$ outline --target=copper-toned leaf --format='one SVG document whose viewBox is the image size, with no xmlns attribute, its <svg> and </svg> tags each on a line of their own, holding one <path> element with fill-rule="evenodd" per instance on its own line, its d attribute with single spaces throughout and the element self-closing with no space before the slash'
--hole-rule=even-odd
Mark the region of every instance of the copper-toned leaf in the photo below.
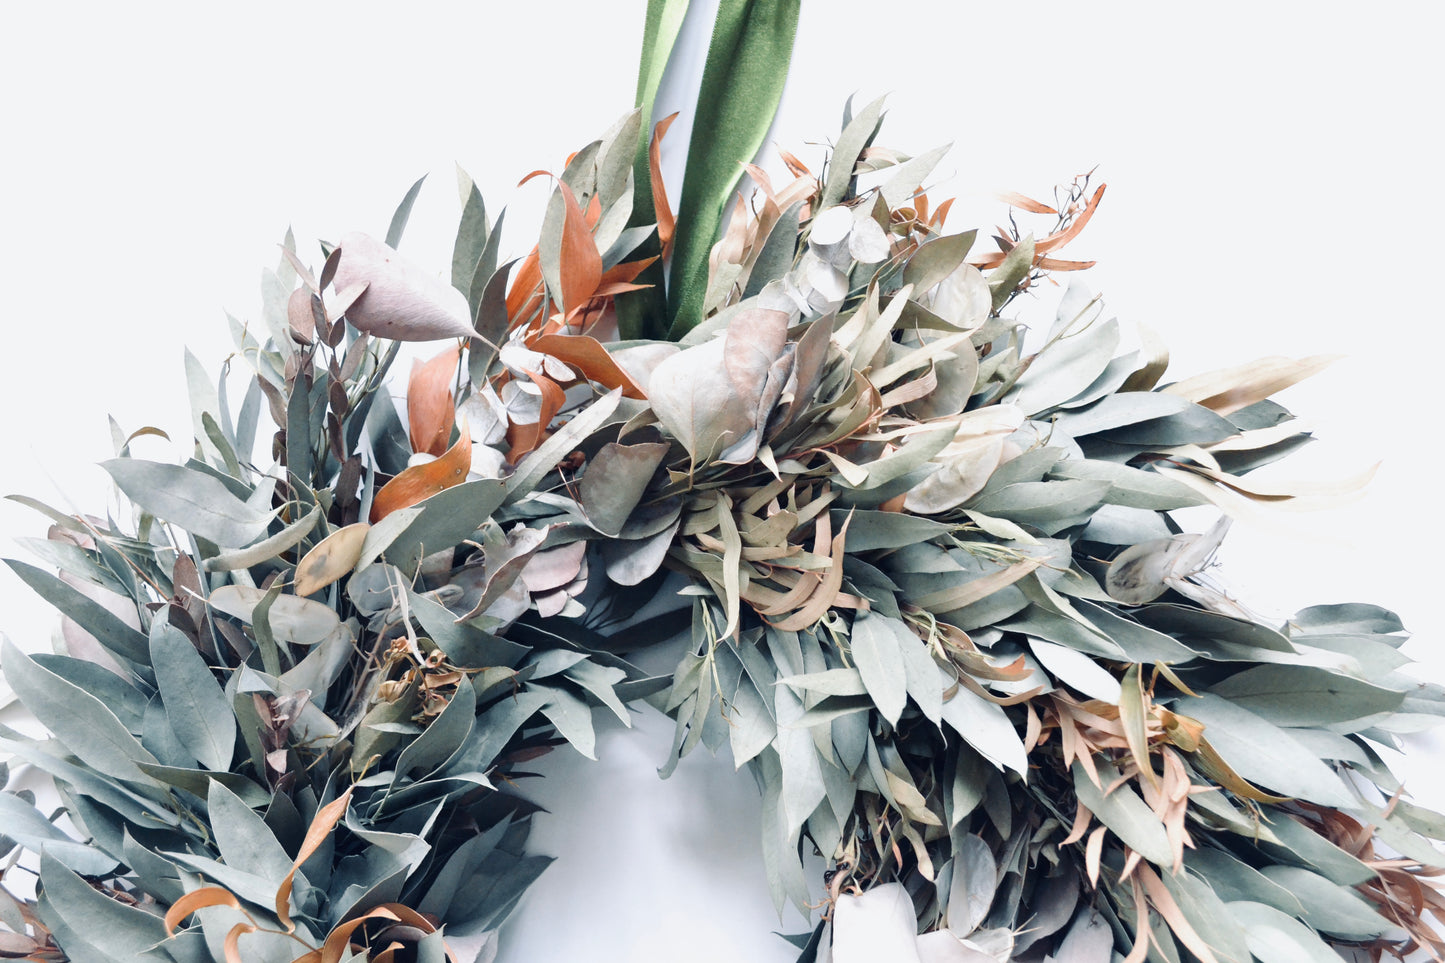
<svg viewBox="0 0 1445 963">
<path fill-rule="evenodd" d="M 248 933 L 256 932 L 258 928 L 252 923 L 237 923 L 226 935 L 223 946 L 223 951 L 226 963 L 245 963 L 239 949 L 239 938 Z"/>
<path fill-rule="evenodd" d="M 650 181 L 659 239 L 664 255 L 670 250 L 676 221 L 667 196 L 665 184 L 662 175 L 660 159 L 660 147 L 662 139 L 678 116 L 676 112 L 656 123 L 649 147 L 649 161 Z"/>
<path fill-rule="evenodd" d="M 300 867 L 322 844 L 345 814 L 351 797 L 352 787 L 348 786 L 340 796 L 320 809 L 309 826 L 292 866 L 276 893 L 275 909 L 278 918 L 289 933 L 295 933 L 295 926 L 291 919 L 289 911 L 289 900 L 296 873 Z"/>
<path fill-rule="evenodd" d="M 294 590 L 297 596 L 308 596 L 330 585 L 352 570 L 360 556 L 365 537 L 371 526 L 363 521 L 335 530 L 310 550 L 297 565 Z"/>
<path fill-rule="evenodd" d="M 462 349 L 459 343 L 447 349 L 425 363 L 415 362 L 410 376 L 406 398 L 411 445 L 414 452 L 440 456 L 445 452 L 455 420 L 455 406 L 452 389 L 456 379 Z"/>
<path fill-rule="evenodd" d="M 1057 215 L 1058 211 L 1051 207 L 1017 192 L 1009 191 L 1000 192 L 997 196 L 1000 200 L 1009 205 L 1032 213 L 1050 215 Z"/>
<path fill-rule="evenodd" d="M 592 297 L 602 277 L 602 259 L 583 213 L 570 187 L 564 182 L 559 182 L 558 187 L 564 201 L 564 218 L 561 236 L 560 269 L 561 298 L 564 315 L 571 316 Z"/>
<path fill-rule="evenodd" d="M 463 424 L 458 441 L 440 457 L 431 462 L 406 468 L 375 494 L 369 519 L 373 525 L 398 509 L 409 507 L 436 493 L 464 482 L 471 467 L 471 452 L 472 444 L 469 432 Z"/>
<path fill-rule="evenodd" d="M 174 934 L 177 927 L 186 917 L 203 908 L 224 905 L 240 911 L 240 904 L 236 896 L 227 889 L 217 886 L 207 886 L 191 891 L 172 904 L 165 914 L 164 922 L 167 933 Z"/>
<path fill-rule="evenodd" d="M 1107 184 L 1100 184 L 1083 210 L 1078 213 L 1064 230 L 1040 239 L 1034 244 L 1034 252 L 1036 256 L 1045 254 L 1063 247 L 1079 234 L 1093 216 L 1105 192 Z"/>
<path fill-rule="evenodd" d="M 541 336 L 531 341 L 529 346 L 535 350 L 554 357 L 568 364 L 582 373 L 589 380 L 610 388 L 621 388 L 624 397 L 639 399 L 647 398 L 644 391 L 617 363 L 602 344 L 593 338 L 583 335 L 554 335 Z"/>
</svg>

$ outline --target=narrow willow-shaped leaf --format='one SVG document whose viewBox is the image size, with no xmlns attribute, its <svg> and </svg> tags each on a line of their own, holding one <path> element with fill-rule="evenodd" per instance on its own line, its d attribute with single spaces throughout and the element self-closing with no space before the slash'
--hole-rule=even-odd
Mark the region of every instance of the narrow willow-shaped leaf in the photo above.
<svg viewBox="0 0 1445 963">
<path fill-rule="evenodd" d="M 186 467 L 126 458 L 102 462 L 102 467 L 109 473 L 127 497 L 142 509 L 191 533 L 224 548 L 238 548 L 248 544 L 264 534 L 274 514 L 238 498 L 218 479 Z"/>
<path fill-rule="evenodd" d="M 236 722 L 225 694 L 202 657 L 185 635 L 158 617 L 153 624 L 150 636 L 151 663 L 171 727 L 183 747 L 207 769 L 223 772 L 229 771 L 237 734 Z"/>
<path fill-rule="evenodd" d="M 157 763 L 155 759 L 104 704 L 87 692 L 42 667 L 6 638 L 0 641 L 0 660 L 7 680 L 30 713 L 59 739 L 86 766 L 113 779 L 153 786 L 161 785 L 136 767 L 138 762 Z"/>
</svg>

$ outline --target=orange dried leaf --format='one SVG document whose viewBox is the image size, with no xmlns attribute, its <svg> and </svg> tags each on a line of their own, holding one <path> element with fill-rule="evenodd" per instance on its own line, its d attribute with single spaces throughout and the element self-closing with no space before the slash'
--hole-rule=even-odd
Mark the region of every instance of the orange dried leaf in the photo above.
<svg viewBox="0 0 1445 963">
<path fill-rule="evenodd" d="M 1086 270 L 1094 266 L 1097 261 L 1076 261 L 1042 257 L 1036 259 L 1035 264 L 1042 269 L 1062 272 Z"/>
<path fill-rule="evenodd" d="M 1017 192 L 1008 191 L 997 194 L 998 199 L 1011 206 L 1036 214 L 1057 215 L 1058 211 L 1054 208 Z"/>
<path fill-rule="evenodd" d="M 524 258 L 512 277 L 512 282 L 506 301 L 506 308 L 508 317 L 514 326 L 530 317 L 540 305 L 542 294 L 542 280 L 539 251 L 535 246 L 532 251 Z"/>
<path fill-rule="evenodd" d="M 633 282 L 641 272 L 653 263 L 659 259 L 655 256 L 639 260 L 620 263 L 605 271 L 600 278 L 599 287 L 615 283 Z"/>
<path fill-rule="evenodd" d="M 1161 879 L 1148 865 L 1141 865 L 1138 870 L 1140 880 L 1153 907 L 1159 912 L 1181 943 L 1190 950 L 1201 963 L 1219 963 L 1207 941 L 1194 929 Z"/>
<path fill-rule="evenodd" d="M 275 905 L 277 917 L 289 933 L 295 933 L 295 926 L 289 914 L 289 899 L 296 873 L 300 867 L 322 844 L 345 813 L 352 794 L 352 788 L 348 787 L 343 794 L 320 809 L 308 829 L 293 865 L 277 892 Z"/>
<path fill-rule="evenodd" d="M 560 294 L 564 316 L 572 314 L 589 300 L 599 284 L 602 274 L 602 259 L 573 191 L 565 182 L 559 182 L 558 187 L 564 201 L 564 218 L 561 237 L 560 262 Z"/>
<path fill-rule="evenodd" d="M 649 163 L 650 183 L 659 239 L 664 255 L 669 251 L 675 228 L 675 216 L 670 207 L 660 165 L 660 147 L 662 139 L 678 116 L 676 112 L 656 123 L 649 147 Z"/>
<path fill-rule="evenodd" d="M 472 442 L 468 431 L 463 423 L 458 441 L 440 457 L 431 462 L 406 468 L 377 492 L 372 505 L 369 520 L 373 525 L 394 511 L 414 505 L 439 492 L 464 482 L 471 467 Z"/>
<path fill-rule="evenodd" d="M 589 380 L 600 384 L 609 389 L 620 387 L 625 398 L 646 399 L 645 393 L 616 362 L 599 341 L 586 335 L 543 335 L 532 340 L 528 347 L 561 360 L 582 373 Z"/>
<path fill-rule="evenodd" d="M 223 951 L 226 963 L 244 963 L 239 950 L 239 940 L 241 936 L 258 930 L 255 925 L 247 923 L 237 923 L 226 935 L 223 946 Z"/>
<path fill-rule="evenodd" d="M 407 390 L 407 406 L 411 445 L 414 452 L 440 456 L 444 453 L 455 421 L 455 406 L 452 391 L 461 355 L 459 342 L 425 363 L 414 362 Z"/>
<path fill-rule="evenodd" d="M 178 925 L 187 917 L 198 910 L 209 907 L 223 905 L 240 910 L 240 904 L 235 895 L 225 888 L 217 886 L 208 886 L 197 889 L 185 894 L 168 909 L 164 919 L 164 924 L 168 934 L 173 935 Z"/>
<path fill-rule="evenodd" d="M 1078 235 L 1091 219 L 1099 204 L 1107 186 L 1101 183 L 1085 207 L 1064 230 L 1044 237 L 1035 243 L 1035 255 L 1042 255 L 1062 247 Z"/>
<path fill-rule="evenodd" d="M 779 155 L 785 165 L 796 177 L 812 177 L 811 172 L 796 156 L 789 152 L 779 149 Z"/>
</svg>

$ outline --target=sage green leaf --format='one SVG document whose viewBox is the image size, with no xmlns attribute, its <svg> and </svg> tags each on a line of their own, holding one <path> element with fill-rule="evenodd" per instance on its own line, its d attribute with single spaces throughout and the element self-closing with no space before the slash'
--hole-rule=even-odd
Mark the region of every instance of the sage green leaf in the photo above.
<svg viewBox="0 0 1445 963">
<path fill-rule="evenodd" d="M 558 732 L 580 753 L 590 759 L 595 759 L 595 734 L 590 707 L 582 700 L 564 689 L 538 685 L 532 685 L 532 690 L 545 696 L 547 700 L 539 709 L 556 728 Z"/>
<path fill-rule="evenodd" d="M 1128 846 L 1156 865 L 1168 866 L 1172 859 L 1170 844 L 1163 824 L 1129 783 L 1120 785 L 1107 795 L 1092 782 L 1082 764 L 1075 760 L 1072 768 L 1074 788 L 1080 802 Z M 1107 764 L 1097 763 L 1099 780 L 1105 786 L 1111 786 L 1118 777 L 1117 771 Z"/>
<path fill-rule="evenodd" d="M 735 768 L 740 768 L 774 742 L 778 732 L 770 704 L 764 701 L 750 677 L 744 677 L 740 682 L 735 694 L 730 717 L 729 735 Z"/>
<path fill-rule="evenodd" d="M 393 249 L 398 247 L 411 213 L 413 206 L 426 179 L 427 175 L 423 175 L 410 187 L 395 211 L 389 225 L 386 237 L 386 244 Z"/>
<path fill-rule="evenodd" d="M 726 366 L 727 348 L 724 338 L 688 348 L 661 361 L 654 369 L 648 384 L 649 401 L 662 426 L 691 454 L 694 464 L 705 464 L 745 438 L 756 427 L 756 398 L 750 400 L 731 380 Z"/>
<path fill-rule="evenodd" d="M 1303 915 L 1303 905 L 1290 891 L 1251 866 L 1223 850 L 1210 847 L 1200 847 L 1185 853 L 1185 864 L 1191 871 L 1200 875 L 1217 895 L 1226 902 L 1247 901 L 1265 903 L 1293 916 Z"/>
<path fill-rule="evenodd" d="M 962 685 L 955 687 L 953 696 L 942 703 L 942 717 L 972 748 L 999 769 L 1008 768 L 1022 774 L 1027 774 L 1027 757 L 1022 740 L 1002 707 L 979 696 Z"/>
<path fill-rule="evenodd" d="M 316 601 L 292 595 L 281 594 L 274 599 L 267 613 L 269 628 L 277 642 L 308 646 L 315 645 L 327 639 L 340 625 L 339 615 L 329 606 Z M 228 585 L 215 589 L 210 596 L 210 603 L 216 610 L 246 622 L 254 622 L 258 608 L 268 594 L 257 588 L 241 585 Z"/>
<path fill-rule="evenodd" d="M 751 161 L 761 146 L 777 110 L 791 58 L 801 0 L 722 0 L 717 12 L 697 100 L 674 237 L 669 290 L 670 339 L 675 340 L 702 321 L 702 301 L 706 292 L 709 253 L 716 238 L 723 210 L 743 172 L 743 165 Z"/>
<path fill-rule="evenodd" d="M 1111 485 L 1103 499 L 1106 504 L 1153 511 L 1167 511 L 1206 503 L 1203 498 L 1183 484 L 1155 473 L 1119 464 L 1092 459 L 1077 459 L 1069 458 L 1058 462 L 1050 472 L 1051 478 L 1106 481 Z"/>
<path fill-rule="evenodd" d="M 1250 955 L 1244 931 L 1225 904 L 1208 883 L 1186 872 L 1173 873 L 1163 872 L 1158 875 L 1188 922 L 1209 947 L 1220 962 L 1249 963 Z"/>
<path fill-rule="evenodd" d="M 1356 805 L 1356 799 L 1338 775 L 1282 729 L 1248 710 L 1215 695 L 1206 693 L 1197 698 L 1189 698 L 1176 704 L 1176 710 L 1206 725 L 1204 736 L 1229 766 L 1244 779 L 1282 794 L 1329 806 L 1348 808 Z"/>
<path fill-rule="evenodd" d="M 790 845 L 795 846 L 799 833 L 811 814 L 827 796 L 817 749 L 808 728 L 802 724 L 804 705 L 787 687 L 780 687 L 774 691 L 774 704 L 778 720 L 778 734 L 775 745 L 781 770 L 781 784 L 780 799 L 785 837 Z"/>
<path fill-rule="evenodd" d="M 622 668 L 601 665 L 590 660 L 583 660 L 567 668 L 563 673 L 567 678 L 576 683 L 614 714 L 624 726 L 631 728 L 631 716 L 617 687 L 627 679 L 627 672 Z"/>
<path fill-rule="evenodd" d="M 1341 957 L 1310 928 L 1271 906 L 1248 901 L 1226 903 L 1226 907 L 1243 930 L 1250 951 L 1259 963 L 1340 963 Z"/>
<path fill-rule="evenodd" d="M 1142 421 L 1100 433 L 1100 438 L 1116 445 L 1167 446 L 1190 444 L 1204 445 L 1222 441 L 1236 434 L 1237 430 L 1228 420 L 1201 406 L 1192 404 L 1183 411 L 1166 417 Z"/>
<path fill-rule="evenodd" d="M 1012 247 L 1003 260 L 989 277 L 989 287 L 992 294 L 992 307 L 995 312 L 1001 309 L 1016 292 L 1021 281 L 1028 276 L 1033 267 L 1035 252 L 1035 244 L 1033 235 L 1029 234 Z"/>
<path fill-rule="evenodd" d="M 237 727 L 229 702 L 205 661 L 188 638 L 160 617 L 153 621 L 150 637 L 150 654 L 158 688 L 172 730 L 186 751 L 205 768 L 221 772 L 229 771 L 237 735 Z"/>
<path fill-rule="evenodd" d="M 977 231 L 971 230 L 959 234 L 933 238 L 923 243 L 904 266 L 903 283 L 912 285 L 914 291 L 920 296 L 925 295 L 961 266 L 975 241 Z"/>
<path fill-rule="evenodd" d="M 1210 691 L 1278 726 L 1313 727 L 1342 723 L 1398 709 L 1404 699 L 1404 693 L 1375 685 L 1320 668 L 1283 665 L 1262 665 L 1236 674 L 1211 687 Z"/>
<path fill-rule="evenodd" d="M 792 266 L 798 242 L 798 228 L 806 202 L 800 201 L 788 207 L 774 224 L 750 270 L 743 294 L 744 300 L 757 295 L 767 283 L 785 275 Z"/>
<path fill-rule="evenodd" d="M 226 550 L 204 560 L 205 571 L 230 571 L 249 568 L 269 561 L 286 551 L 301 543 L 324 517 L 324 512 L 318 504 L 306 514 L 275 534 L 243 548 Z"/>
<path fill-rule="evenodd" d="M 521 461 L 511 476 L 506 480 L 507 492 L 504 505 L 508 505 L 531 493 L 547 474 L 570 452 L 579 447 L 584 440 L 604 425 L 617 409 L 621 399 L 621 388 L 616 388 L 594 400 Z"/>
<path fill-rule="evenodd" d="M 609 442 L 589 461 L 578 487 L 578 501 L 592 526 L 604 534 L 615 537 L 620 534 L 629 517 L 640 501 L 648 484 L 670 449 L 668 445 L 661 443 L 622 444 Z"/>
<path fill-rule="evenodd" d="M 61 917 L 72 930 L 88 937 L 102 935 L 106 952 L 127 960 L 142 956 L 149 949 L 165 940 L 167 933 L 161 917 L 127 905 L 104 894 L 82 879 L 52 856 L 42 853 L 40 861 L 40 878 L 43 904 Z"/>
<path fill-rule="evenodd" d="M 1302 920 L 1316 930 L 1349 940 L 1368 940 L 1383 934 L 1394 926 L 1353 890 L 1342 887 L 1320 875 L 1298 867 L 1273 865 L 1262 867 L 1261 874 L 1288 891 L 1303 905 Z"/>
<path fill-rule="evenodd" d="M 879 191 L 884 201 L 890 209 L 906 206 L 929 175 L 950 149 L 949 144 L 931 150 L 912 158 L 897 166 L 880 187 Z"/>
<path fill-rule="evenodd" d="M 1107 367 L 1119 345 L 1120 333 L 1117 320 L 1110 319 L 1091 325 L 1075 334 L 1060 339 L 1042 350 L 1005 399 L 1022 409 L 1026 414 L 1035 415 L 1069 400 L 1087 388 Z"/>
<path fill-rule="evenodd" d="M 107 608 L 55 576 L 39 568 L 17 560 L 5 559 L 6 564 L 28 585 L 47 602 L 74 621 L 93 636 L 107 649 L 132 661 L 144 665 L 148 660 L 148 643 L 144 635 L 123 621 Z"/>
<path fill-rule="evenodd" d="M 849 193 L 859 158 L 863 150 L 870 145 L 880 126 L 884 99 L 880 97 L 867 105 L 847 123 L 830 155 L 827 173 L 818 205 L 819 211 L 831 208 L 843 202 Z"/>
<path fill-rule="evenodd" d="M 293 861 L 261 817 L 244 801 L 220 782 L 212 781 L 206 798 L 209 819 L 219 851 L 225 863 L 236 870 L 260 878 L 276 891 L 291 871 Z"/>
<path fill-rule="evenodd" d="M 138 762 L 153 763 L 157 761 L 102 702 L 83 689 L 40 666 L 6 638 L 0 640 L 0 662 L 7 680 L 28 711 L 88 767 L 110 778 L 155 787 L 161 785 L 136 767 Z"/>
<path fill-rule="evenodd" d="M 967 938 L 985 921 L 999 886 L 998 866 L 993 854 L 982 838 L 972 833 L 956 838 L 950 890 L 947 899 L 947 927 L 958 938 Z"/>
<path fill-rule="evenodd" d="M 432 495 L 416 505 L 417 512 L 395 536 L 381 554 L 388 562 L 404 572 L 414 572 L 421 559 L 427 555 L 453 547 L 472 536 L 499 507 L 506 495 L 506 484 L 498 479 L 476 479 L 452 487 Z"/>
<path fill-rule="evenodd" d="M 850 650 L 868 694 L 878 708 L 881 715 L 891 724 L 896 725 L 906 703 L 907 683 L 898 638 L 889 627 L 887 617 L 875 614 L 864 616 L 860 614 L 854 621 L 850 635 Z"/>
<path fill-rule="evenodd" d="M 1088 407 L 1070 410 L 1053 416 L 1055 424 L 1076 439 L 1100 432 L 1179 414 L 1190 408 L 1191 403 L 1176 395 L 1152 392 L 1122 392 L 1106 396 Z"/>
<path fill-rule="evenodd" d="M 906 681 L 907 692 L 924 716 L 937 726 L 941 726 L 943 694 L 944 687 L 935 662 L 926 644 L 920 640 L 903 622 L 887 617 L 887 627 L 895 637 Z M 881 612 L 875 612 L 875 618 L 886 618 Z"/>
<path fill-rule="evenodd" d="M 447 705 L 422 733 L 403 750 L 395 765 L 395 771 L 402 776 L 417 774 L 417 778 L 422 778 L 439 769 L 456 753 L 470 734 L 475 719 L 476 697 L 473 687 L 469 685 L 459 685 Z"/>
<path fill-rule="evenodd" d="M 46 819 L 33 805 L 9 792 L 0 792 L 0 823 L 4 828 L 2 835 L 37 854 L 43 851 L 76 873 L 86 876 L 105 876 L 111 874 L 118 865 L 117 860 L 98 848 L 72 839 Z"/>
<path fill-rule="evenodd" d="M 206 798 L 211 782 L 218 782 L 237 795 L 246 805 L 256 808 L 265 806 L 271 799 L 270 792 L 244 775 L 231 772 L 220 772 L 147 763 L 138 763 L 139 768 L 148 775 L 167 785 L 189 792 L 201 798 Z"/>
<path fill-rule="evenodd" d="M 1375 877 L 1375 871 L 1360 860 L 1347 853 L 1295 818 L 1284 816 L 1272 821 L 1269 828 L 1278 843 L 1262 842 L 1261 847 L 1276 858 L 1290 863 L 1307 865 L 1341 886 L 1356 886 Z"/>
<path fill-rule="evenodd" d="M 37 664 L 95 696 L 113 712 L 129 731 L 136 733 L 142 732 L 148 700 L 143 692 L 126 679 L 95 663 L 71 657 L 34 652 L 31 657 Z"/>
<path fill-rule="evenodd" d="M 457 622 L 454 614 L 429 596 L 416 594 L 403 578 L 396 578 L 393 584 L 405 586 L 411 613 L 426 634 L 446 655 L 449 662 L 459 667 L 478 668 L 485 666 L 516 666 L 529 651 L 526 646 L 498 637 L 464 622 Z"/>
<path fill-rule="evenodd" d="M 463 208 L 453 248 L 451 271 L 452 285 L 463 294 L 471 295 L 473 280 L 478 271 L 482 253 L 487 246 L 490 232 L 484 199 L 472 178 L 458 166 L 457 170 L 458 182 L 463 202 Z M 475 301 L 470 301 L 474 313 L 476 306 Z"/>
<path fill-rule="evenodd" d="M 877 549 L 897 549 L 947 534 L 955 530 L 955 526 L 918 516 L 895 512 L 859 510 L 853 512 L 845 541 L 846 550 L 851 554 Z M 834 531 L 838 529 L 849 516 L 847 511 L 833 510 Z"/>
<path fill-rule="evenodd" d="M 985 493 L 969 504 L 970 508 L 992 516 L 1005 518 L 1021 524 L 1035 527 L 1047 535 L 1053 535 L 1065 528 L 1084 522 L 1103 501 L 1111 487 L 1107 481 L 1067 480 L 1068 481 L 1022 482 L 1009 485 L 993 493 Z"/>
<path fill-rule="evenodd" d="M 1289 621 L 1289 627 L 1292 633 L 1303 634 L 1368 634 L 1383 635 L 1403 632 L 1405 628 L 1396 614 L 1379 606 L 1360 603 L 1346 603 L 1342 604 L 1313 606 L 1296 613 Z"/>
<path fill-rule="evenodd" d="M 125 495 L 143 510 L 223 548 L 237 548 L 247 545 L 264 534 L 275 513 L 239 499 L 219 480 L 190 468 L 129 458 L 120 458 L 103 462 L 101 466 L 110 474 Z"/>
</svg>

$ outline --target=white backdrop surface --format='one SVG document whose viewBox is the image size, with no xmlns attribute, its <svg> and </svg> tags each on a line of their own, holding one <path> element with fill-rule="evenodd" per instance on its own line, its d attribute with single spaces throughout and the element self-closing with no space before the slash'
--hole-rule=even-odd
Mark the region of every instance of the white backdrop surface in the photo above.
<svg viewBox="0 0 1445 963">
<path fill-rule="evenodd" d="M 1445 17 L 1432 3 L 1336 4 L 976 4 L 807 0 L 775 142 L 803 154 L 836 133 L 845 97 L 891 94 L 881 143 L 914 153 L 952 141 L 935 196 L 960 195 L 949 228 L 988 227 L 1006 215 L 993 192 L 1014 189 L 1037 197 L 1093 166 L 1110 187 L 1099 213 L 1067 255 L 1101 262 L 1084 279 L 1121 319 L 1148 322 L 1173 348 L 1173 378 L 1272 354 L 1342 353 L 1348 357 L 1282 399 L 1316 426 L 1319 441 L 1277 476 L 1341 477 L 1383 460 L 1372 489 L 1354 506 L 1265 528 L 1238 523 L 1222 551 L 1225 579 L 1249 605 L 1280 617 L 1313 602 L 1376 601 L 1402 613 L 1425 677 L 1445 679 L 1436 526 L 1440 522 L 1441 222 L 1438 40 Z M 237 4 L 32 4 L 8 8 L 0 38 L 0 321 L 0 489 L 92 511 L 105 508 L 104 475 L 90 465 L 111 455 L 106 413 L 128 431 L 156 424 L 178 444 L 143 439 L 140 454 L 164 460 L 189 448 L 182 346 L 216 372 L 231 349 L 222 311 L 256 318 L 259 274 L 289 224 L 312 259 L 316 240 L 359 228 L 380 234 L 409 183 L 431 172 L 402 249 L 443 272 L 457 212 L 453 162 L 478 181 L 493 213 L 505 203 L 513 255 L 531 247 L 545 182 L 513 187 L 525 172 L 560 165 L 631 106 L 644 2 L 518 4 Z M 751 779 L 699 754 L 662 786 L 652 772 L 666 751 L 667 726 L 640 718 L 639 732 L 609 731 L 600 742 L 601 766 L 557 754 L 536 794 L 555 814 L 537 818 L 536 848 L 562 856 L 528 897 L 504 942 L 502 960 L 784 960 L 753 834 L 758 805 Z M 1 573 L 0 629 L 31 650 L 50 645 L 50 614 L 7 572 Z M 1427 802 L 1445 803 L 1444 742 L 1414 740 L 1406 784 Z M 682 56 L 699 76 L 711 4 L 696 0 Z M 2 502 L 3 535 L 43 535 L 41 516 Z M 686 70 L 658 103 L 661 115 L 685 102 Z M 673 129 L 672 197 L 679 188 L 683 123 Z"/>
</svg>

